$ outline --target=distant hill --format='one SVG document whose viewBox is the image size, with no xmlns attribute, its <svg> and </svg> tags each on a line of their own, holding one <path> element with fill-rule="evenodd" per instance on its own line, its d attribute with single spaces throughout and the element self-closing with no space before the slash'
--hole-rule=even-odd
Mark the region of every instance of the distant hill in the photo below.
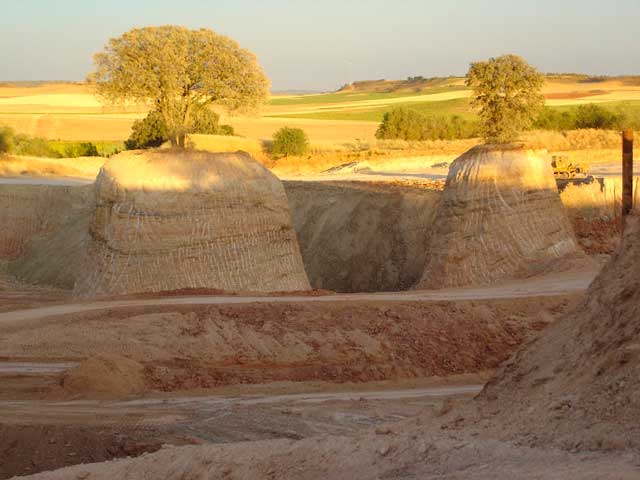
<svg viewBox="0 0 640 480">
<path fill-rule="evenodd" d="M 343 93 L 375 92 L 380 93 L 420 93 L 427 89 L 431 90 L 437 87 L 443 87 L 449 89 L 459 87 L 464 88 L 464 77 L 447 77 L 443 78 L 439 77 L 427 78 L 419 77 L 411 77 L 405 80 L 388 80 L 384 79 L 378 80 L 373 80 L 357 81 L 344 86 L 337 91 Z"/>
<path fill-rule="evenodd" d="M 449 89 L 464 88 L 465 77 L 436 77 L 428 78 L 417 76 L 402 80 L 385 80 L 387 79 L 357 81 L 344 86 L 337 91 L 341 93 L 369 93 L 373 92 L 380 93 L 421 93 L 428 90 L 432 93 L 433 89 L 439 87 Z M 566 73 L 550 73 L 546 74 L 548 81 L 556 83 L 587 84 L 596 84 L 611 81 L 617 81 L 624 85 L 631 86 L 640 86 L 640 76 L 596 76 L 584 74 Z"/>
</svg>

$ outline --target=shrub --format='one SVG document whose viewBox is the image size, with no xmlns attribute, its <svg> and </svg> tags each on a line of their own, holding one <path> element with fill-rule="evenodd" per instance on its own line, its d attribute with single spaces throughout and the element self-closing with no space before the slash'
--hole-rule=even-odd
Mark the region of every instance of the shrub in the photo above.
<svg viewBox="0 0 640 480">
<path fill-rule="evenodd" d="M 19 155 L 55 158 L 60 158 L 63 156 L 51 146 L 47 140 L 22 134 L 15 135 L 14 140 L 15 146 L 12 153 Z"/>
<path fill-rule="evenodd" d="M 389 112 L 385 113 L 382 121 L 376 133 L 376 139 L 401 139 L 411 141 L 438 140 L 448 140 L 470 138 L 478 134 L 477 123 L 467 121 L 457 116 L 441 116 L 425 115 L 419 112 L 403 107 L 399 107 Z"/>
<path fill-rule="evenodd" d="M 130 137 L 125 143 L 125 148 L 132 149 L 153 148 L 158 147 L 169 140 L 169 136 L 165 121 L 160 113 L 156 111 L 151 111 L 144 119 L 135 121 L 132 127 L 132 132 Z M 227 125 L 219 125 L 219 115 L 213 111 L 207 108 L 199 108 L 193 112 L 189 133 L 219 135 L 234 135 L 233 127 Z"/>
<path fill-rule="evenodd" d="M 234 129 L 231 125 L 224 124 L 220 125 L 219 125 L 217 134 L 220 135 L 224 135 L 231 136 L 235 135 Z"/>
<path fill-rule="evenodd" d="M 0 127 L 0 153 L 12 153 L 15 147 L 14 142 L 14 134 L 13 130 L 9 127 Z"/>
<path fill-rule="evenodd" d="M 571 111 L 561 111 L 545 106 L 541 111 L 538 117 L 532 126 L 538 129 L 564 131 L 572 130 L 576 129 L 575 114 Z"/>
<path fill-rule="evenodd" d="M 576 109 L 576 115 L 575 125 L 577 129 L 593 128 L 598 129 L 621 129 L 624 122 L 624 115 L 620 114 L 616 114 L 596 104 L 587 104 L 581 105 Z"/>
<path fill-rule="evenodd" d="M 63 154 L 65 158 L 88 157 L 99 156 L 97 146 L 90 142 L 72 142 L 65 146 Z"/>
<path fill-rule="evenodd" d="M 158 147 L 168 140 L 168 134 L 165 122 L 160 113 L 156 111 L 150 111 L 144 119 L 135 121 L 132 126 L 132 132 L 129 138 L 125 143 L 125 148 L 130 150 L 135 149 Z"/>
<path fill-rule="evenodd" d="M 309 142 L 305 133 L 302 129 L 296 128 L 283 127 L 276 132 L 273 137 L 272 150 L 273 157 L 292 156 L 300 156 L 306 154 L 309 150 Z"/>
</svg>

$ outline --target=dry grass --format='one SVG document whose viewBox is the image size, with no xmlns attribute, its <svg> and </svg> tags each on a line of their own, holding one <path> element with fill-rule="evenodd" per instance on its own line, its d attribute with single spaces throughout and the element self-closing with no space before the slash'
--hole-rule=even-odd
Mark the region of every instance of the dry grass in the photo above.
<svg viewBox="0 0 640 480">
<path fill-rule="evenodd" d="M 574 217 L 579 216 L 589 219 L 601 217 L 604 218 L 617 218 L 620 214 L 622 198 L 622 179 L 618 177 L 606 177 L 602 184 L 597 181 L 588 185 L 576 185 L 570 184 L 560 193 L 562 201 L 570 216 Z M 634 208 L 637 203 L 639 178 L 637 176 L 634 182 Z"/>
<path fill-rule="evenodd" d="M 145 114 L 107 114 L 103 115 L 85 114 L 0 114 L 0 125 L 7 125 L 13 128 L 19 133 L 23 133 L 33 136 L 51 139 L 81 141 L 121 141 L 129 137 L 131 130 L 131 126 L 136 119 L 142 118 Z"/>
<path fill-rule="evenodd" d="M 15 177 L 24 175 L 40 177 L 69 177 L 87 179 L 94 179 L 105 161 L 103 157 L 81 157 L 69 159 L 61 158 L 51 158 L 20 156 L 4 156 L 0 155 L 0 176 L 5 177 Z"/>
<path fill-rule="evenodd" d="M 266 153 L 262 142 L 255 139 L 235 136 L 207 135 L 194 134 L 189 136 L 189 143 L 192 148 L 212 152 L 229 152 L 244 151 L 248 153 L 255 159 L 265 164 L 269 164 L 269 158 Z"/>
<path fill-rule="evenodd" d="M 604 149 L 621 148 L 621 137 L 620 133 L 612 131 L 591 129 L 584 129 L 564 132 L 560 132 L 543 130 L 536 130 L 523 134 L 522 139 L 528 144 L 536 148 L 544 148 L 550 151 L 562 151 L 592 149 Z"/>
</svg>

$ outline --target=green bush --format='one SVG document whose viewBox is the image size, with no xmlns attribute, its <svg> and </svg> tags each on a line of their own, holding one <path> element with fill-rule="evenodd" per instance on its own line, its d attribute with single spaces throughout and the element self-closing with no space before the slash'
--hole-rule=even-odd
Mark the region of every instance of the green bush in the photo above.
<svg viewBox="0 0 640 480">
<path fill-rule="evenodd" d="M 220 125 L 219 125 L 217 134 L 220 135 L 224 135 L 231 136 L 235 135 L 235 131 L 231 125 L 224 124 Z"/>
<path fill-rule="evenodd" d="M 624 115 L 616 114 L 596 104 L 586 104 L 584 105 L 580 105 L 576 110 L 576 129 L 583 129 L 589 128 L 598 129 L 607 129 L 605 130 L 621 129 L 624 122 Z"/>
<path fill-rule="evenodd" d="M 15 147 L 14 142 L 14 134 L 13 130 L 9 127 L 0 127 L 0 153 L 12 153 Z"/>
<path fill-rule="evenodd" d="M 576 129 L 575 114 L 571 111 L 561 111 L 545 106 L 541 111 L 533 126 L 536 129 L 548 130 L 567 131 Z"/>
<path fill-rule="evenodd" d="M 136 149 L 158 147 L 168 140 L 168 133 L 165 122 L 160 113 L 156 111 L 150 111 L 144 119 L 136 120 L 132 126 L 132 132 L 128 140 L 125 141 L 125 149 Z"/>
<path fill-rule="evenodd" d="M 47 140 L 22 134 L 19 134 L 14 136 L 14 148 L 12 153 L 18 155 L 42 157 L 55 158 L 60 158 L 64 156 L 61 154 L 52 147 Z"/>
<path fill-rule="evenodd" d="M 151 111 L 144 119 L 135 121 L 132 127 L 132 132 L 129 138 L 125 143 L 125 149 L 134 149 L 153 148 L 158 147 L 169 140 L 169 136 L 165 121 L 161 114 L 156 111 Z M 190 133 L 202 134 L 233 135 L 234 133 L 232 126 L 219 124 L 219 115 L 208 108 L 201 108 L 194 111 L 189 132 Z"/>
<path fill-rule="evenodd" d="M 376 139 L 400 139 L 412 141 L 437 140 L 448 140 L 470 138 L 478 135 L 478 123 L 467 121 L 457 116 L 444 116 L 426 115 L 414 110 L 404 107 L 399 107 L 389 112 L 385 113 L 382 121 L 376 133 Z"/>
<path fill-rule="evenodd" d="M 564 131 L 582 129 L 618 130 L 627 127 L 633 128 L 637 126 L 638 122 L 632 111 L 621 111 L 615 112 L 596 104 L 585 104 L 562 111 L 549 107 L 545 107 L 541 112 L 533 126 L 538 129 Z"/>
<path fill-rule="evenodd" d="M 90 156 L 108 157 L 118 153 L 122 150 L 124 146 L 123 142 L 107 141 L 97 141 L 89 142 L 50 140 L 47 142 L 52 148 L 62 156 L 68 158 L 72 158 Z"/>
<path fill-rule="evenodd" d="M 307 136 L 303 130 L 298 128 L 283 127 L 274 134 L 271 153 L 274 157 L 293 156 L 300 156 L 306 154 L 309 150 L 309 142 Z"/>
</svg>

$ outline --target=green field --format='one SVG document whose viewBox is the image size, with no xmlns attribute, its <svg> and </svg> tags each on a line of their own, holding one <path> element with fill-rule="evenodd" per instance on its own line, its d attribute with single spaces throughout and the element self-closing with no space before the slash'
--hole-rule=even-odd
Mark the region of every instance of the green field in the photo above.
<svg viewBox="0 0 640 480">
<path fill-rule="evenodd" d="M 337 110 L 322 112 L 323 111 L 295 114 L 269 115 L 273 117 L 326 120 L 343 120 L 380 122 L 386 112 L 398 107 L 407 107 L 427 115 L 442 116 L 457 116 L 466 120 L 474 120 L 478 118 L 476 113 L 472 110 L 469 99 L 463 98 L 433 102 L 409 102 L 383 106 L 369 109 Z M 622 114 L 631 127 L 636 128 L 636 125 L 640 126 L 640 99 L 630 101 L 622 101 L 601 103 L 597 105 L 617 114 Z M 580 105 L 568 105 L 550 107 L 553 111 L 575 113 Z"/>
<path fill-rule="evenodd" d="M 298 105 L 325 104 L 353 102 L 371 100 L 384 100 L 407 97 L 412 97 L 418 95 L 428 95 L 455 91 L 466 90 L 468 87 L 460 86 L 440 86 L 438 87 L 433 87 L 418 91 L 388 92 L 342 92 L 312 95 L 304 95 L 281 98 L 273 97 L 270 101 L 270 105 L 275 106 Z"/>
</svg>

